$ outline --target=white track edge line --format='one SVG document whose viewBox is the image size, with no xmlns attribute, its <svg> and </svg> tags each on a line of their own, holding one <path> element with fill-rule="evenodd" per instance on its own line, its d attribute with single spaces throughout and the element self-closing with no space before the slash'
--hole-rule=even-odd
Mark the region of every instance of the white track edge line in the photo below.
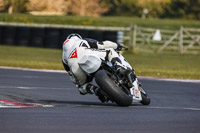
<svg viewBox="0 0 200 133">
<path fill-rule="evenodd" d="M 62 70 L 55 70 L 41 69 L 35 69 L 27 68 L 13 67 L 0 66 L 1 69 L 10 69 L 17 70 L 30 71 L 44 72 L 60 73 L 66 73 L 66 71 Z"/>
</svg>

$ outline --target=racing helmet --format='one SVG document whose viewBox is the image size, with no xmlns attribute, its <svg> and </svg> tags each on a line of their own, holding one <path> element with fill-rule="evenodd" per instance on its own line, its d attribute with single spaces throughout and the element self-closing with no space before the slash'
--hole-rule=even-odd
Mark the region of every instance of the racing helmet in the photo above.
<svg viewBox="0 0 200 133">
<path fill-rule="evenodd" d="M 79 34 L 75 33 L 71 33 L 73 34 L 68 35 L 67 40 L 70 39 L 82 39 L 82 38 Z"/>
</svg>

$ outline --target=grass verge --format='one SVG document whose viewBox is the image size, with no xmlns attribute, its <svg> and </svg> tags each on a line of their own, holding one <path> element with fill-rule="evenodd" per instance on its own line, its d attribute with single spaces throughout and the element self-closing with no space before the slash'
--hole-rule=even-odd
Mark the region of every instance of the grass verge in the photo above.
<svg viewBox="0 0 200 133">
<path fill-rule="evenodd" d="M 15 14 L 9 15 L 5 13 L 0 13 L 0 21 L 5 22 L 14 22 L 31 23 L 35 23 L 54 24 L 75 25 L 104 26 L 114 26 L 127 27 L 131 25 L 132 24 L 136 24 L 139 26 L 155 28 L 168 29 L 176 29 L 176 30 L 180 28 L 180 26 L 198 28 L 200 27 L 200 24 L 198 20 L 194 20 L 176 19 L 162 19 L 154 18 L 144 19 L 136 17 L 130 17 L 112 16 L 94 17 L 90 17 L 70 16 L 36 16 L 28 14 Z"/>
<path fill-rule="evenodd" d="M 145 53 L 133 54 L 129 52 L 124 52 L 123 56 L 128 60 L 135 70 L 137 75 L 140 76 L 149 76 L 167 78 L 191 79 L 200 79 L 200 56 L 198 55 L 189 55 L 191 54 L 182 55 L 174 53 L 172 54 L 159 54 Z M 63 70 L 62 62 L 62 51 L 60 50 L 50 49 L 34 48 L 26 47 L 12 46 L 8 46 L 0 45 L 0 66 L 22 67 L 25 68 L 46 69 Z"/>
<path fill-rule="evenodd" d="M 182 55 L 177 53 L 160 54 L 146 53 L 141 53 L 134 55 L 130 53 L 125 53 L 124 55 L 127 60 L 128 60 L 135 70 L 137 75 L 144 76 L 160 77 L 165 78 L 169 78 L 188 79 L 200 79 L 200 56 L 198 55 L 190 54 L 186 54 Z"/>
<path fill-rule="evenodd" d="M 63 69 L 62 64 L 62 52 L 61 50 L 51 49 L 34 48 L 26 47 L 12 46 L 8 46 L 0 45 L 0 66 L 4 66 L 19 67 L 27 68 L 46 69 L 52 69 L 59 70 Z"/>
</svg>

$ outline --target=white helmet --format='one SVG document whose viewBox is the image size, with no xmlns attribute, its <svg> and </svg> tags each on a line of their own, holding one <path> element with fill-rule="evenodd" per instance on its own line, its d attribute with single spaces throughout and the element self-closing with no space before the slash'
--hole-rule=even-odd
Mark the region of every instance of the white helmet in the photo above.
<svg viewBox="0 0 200 133">
<path fill-rule="evenodd" d="M 73 34 L 68 35 L 67 40 L 70 39 L 82 39 L 82 38 L 79 34 L 75 33 L 71 33 Z"/>
</svg>

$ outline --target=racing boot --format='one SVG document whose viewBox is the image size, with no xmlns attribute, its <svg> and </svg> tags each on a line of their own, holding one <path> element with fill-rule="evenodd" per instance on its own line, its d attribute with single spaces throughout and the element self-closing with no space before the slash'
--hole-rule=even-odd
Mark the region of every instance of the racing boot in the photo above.
<svg viewBox="0 0 200 133">
<path fill-rule="evenodd" d="M 127 75 L 131 73 L 133 71 L 131 69 L 126 67 L 127 66 L 123 66 L 121 60 L 117 57 L 116 57 L 112 59 L 111 62 L 116 70 L 118 72 L 123 75 Z"/>
<path fill-rule="evenodd" d="M 97 86 L 90 84 L 88 84 L 87 88 L 86 88 L 88 93 L 91 94 L 95 94 L 102 103 L 106 102 L 107 100 L 108 102 L 108 98 L 104 95 L 102 90 L 100 90 Z"/>
<path fill-rule="evenodd" d="M 81 86 L 78 86 L 79 91 L 81 95 L 90 94 L 94 94 L 95 92 L 95 90 L 97 87 L 89 83 L 87 83 Z"/>
<path fill-rule="evenodd" d="M 100 101 L 104 103 L 104 102 L 108 101 L 108 99 L 98 87 L 89 83 L 88 82 L 85 89 L 86 91 L 86 93 L 81 93 L 81 90 L 80 92 L 82 95 L 89 94 L 87 93 L 91 94 L 95 94 L 98 98 Z"/>
<path fill-rule="evenodd" d="M 86 88 L 86 91 L 90 94 L 95 94 L 95 90 L 99 87 L 97 87 L 91 84 L 88 84 Z"/>
<path fill-rule="evenodd" d="M 107 97 L 104 95 L 102 90 L 98 88 L 97 90 L 96 88 L 95 95 L 99 97 L 98 98 L 102 103 L 107 102 L 109 101 L 108 97 Z"/>
</svg>

